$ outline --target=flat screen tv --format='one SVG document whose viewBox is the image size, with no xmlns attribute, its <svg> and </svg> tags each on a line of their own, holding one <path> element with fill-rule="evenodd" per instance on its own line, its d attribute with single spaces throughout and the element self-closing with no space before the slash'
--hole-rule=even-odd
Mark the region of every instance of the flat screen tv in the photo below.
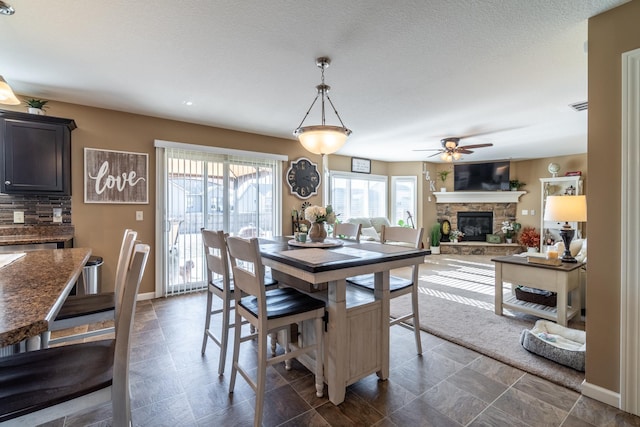
<svg viewBox="0 0 640 427">
<path fill-rule="evenodd" d="M 509 191 L 509 171 L 510 161 L 502 161 L 504 162 L 476 163 L 454 164 L 454 191 Z"/>
</svg>

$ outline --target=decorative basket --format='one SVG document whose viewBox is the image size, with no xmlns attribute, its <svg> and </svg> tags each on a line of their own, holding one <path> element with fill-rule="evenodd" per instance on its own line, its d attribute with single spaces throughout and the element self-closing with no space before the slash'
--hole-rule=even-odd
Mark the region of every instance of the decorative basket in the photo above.
<svg viewBox="0 0 640 427">
<path fill-rule="evenodd" d="M 553 307 L 557 306 L 557 293 L 538 289 L 521 286 L 516 286 L 515 291 L 516 299 L 537 304 Z"/>
</svg>

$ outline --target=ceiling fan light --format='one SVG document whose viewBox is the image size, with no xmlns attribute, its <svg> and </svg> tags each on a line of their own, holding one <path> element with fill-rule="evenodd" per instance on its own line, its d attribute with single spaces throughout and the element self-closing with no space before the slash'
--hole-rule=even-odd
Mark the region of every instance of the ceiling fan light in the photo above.
<svg viewBox="0 0 640 427">
<path fill-rule="evenodd" d="M 455 160 L 459 160 L 461 157 L 461 153 L 457 152 L 454 152 L 453 155 L 453 159 Z"/>
<path fill-rule="evenodd" d="M 20 101 L 15 95 L 11 88 L 1 75 L 0 77 L 0 104 L 11 105 L 19 105 Z"/>
<path fill-rule="evenodd" d="M 451 138 L 443 140 L 443 145 L 445 149 L 450 150 L 451 150 L 457 147 L 458 146 L 458 142 L 456 139 Z"/>
<path fill-rule="evenodd" d="M 346 143 L 347 139 L 351 133 L 350 129 L 336 126 L 316 125 L 318 126 L 312 126 L 300 127 L 293 132 L 304 148 L 314 154 L 331 154 L 337 151 Z"/>
</svg>

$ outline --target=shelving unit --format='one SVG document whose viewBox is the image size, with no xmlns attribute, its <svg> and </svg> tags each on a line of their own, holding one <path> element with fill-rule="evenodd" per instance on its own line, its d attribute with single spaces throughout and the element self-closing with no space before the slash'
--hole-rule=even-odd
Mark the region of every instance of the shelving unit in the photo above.
<svg viewBox="0 0 640 427">
<path fill-rule="evenodd" d="M 583 180 L 581 176 L 561 176 L 563 177 L 540 178 L 541 188 L 541 204 L 540 213 L 541 217 L 540 230 L 541 239 L 540 240 L 540 252 L 544 254 L 546 247 L 545 238 L 548 232 L 555 242 L 561 241 L 560 232 L 563 222 L 545 221 L 544 216 L 547 196 L 562 195 L 579 195 L 583 194 Z M 580 237 L 581 231 L 577 222 L 570 222 L 571 227 L 576 230 L 576 238 Z"/>
</svg>

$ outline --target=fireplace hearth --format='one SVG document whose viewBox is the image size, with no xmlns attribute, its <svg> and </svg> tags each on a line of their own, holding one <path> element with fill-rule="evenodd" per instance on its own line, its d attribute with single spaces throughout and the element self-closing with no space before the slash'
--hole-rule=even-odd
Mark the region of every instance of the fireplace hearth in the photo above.
<svg viewBox="0 0 640 427">
<path fill-rule="evenodd" d="M 464 241 L 486 241 L 486 234 L 493 234 L 493 212 L 467 212 L 459 211 L 457 214 L 457 228 L 464 233 Z"/>
</svg>

